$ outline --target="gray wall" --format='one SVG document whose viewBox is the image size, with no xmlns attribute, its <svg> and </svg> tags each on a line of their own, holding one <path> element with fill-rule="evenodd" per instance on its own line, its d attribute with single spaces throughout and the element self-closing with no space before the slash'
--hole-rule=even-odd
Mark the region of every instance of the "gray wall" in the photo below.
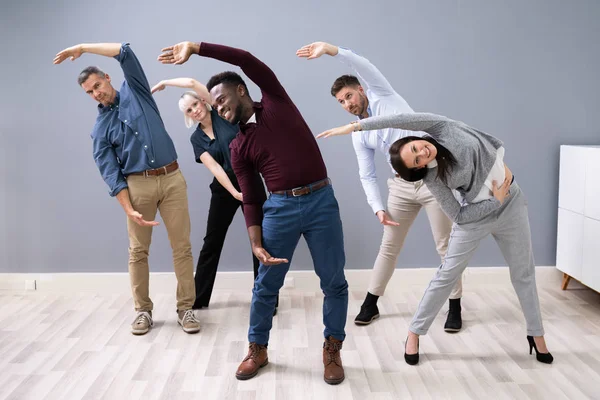
<svg viewBox="0 0 600 400">
<path fill-rule="evenodd" d="M 232 2 L 181 1 L 156 5 L 140 1 L 80 1 L 44 2 L 3 2 L 0 29 L 3 56 L 0 83 L 1 193 L 0 272 L 103 272 L 127 270 L 127 239 L 125 217 L 116 200 L 109 197 L 92 158 L 90 134 L 96 113 L 95 104 L 76 84 L 77 73 L 88 64 L 97 64 L 120 82 L 123 77 L 116 61 L 91 54 L 56 67 L 51 61 L 59 49 L 82 42 L 129 41 L 143 64 L 151 84 L 167 77 L 190 76 L 205 81 L 214 73 L 235 67 L 196 56 L 184 66 L 163 66 L 155 60 L 162 47 L 184 40 L 209 41 L 248 49 L 273 68 L 315 133 L 351 120 L 328 94 L 332 81 L 347 70 L 334 59 L 327 58 L 309 62 L 295 58 L 295 50 L 308 42 L 322 40 L 353 48 L 373 61 L 415 110 L 434 112 L 464 121 L 503 139 L 507 149 L 506 159 L 528 197 L 535 257 L 538 265 L 555 265 L 559 144 L 600 144 L 600 131 L 591 121 L 600 108 L 600 58 L 598 51 L 600 4 L 596 1 L 522 0 L 495 1 L 401 0 L 373 1 L 369 8 L 364 0 L 287 2 L 261 0 Z M 357 175 L 357 165 L 349 136 L 319 142 L 340 203 L 344 227 L 348 268 L 370 268 L 378 251 L 382 229 L 368 207 Z M 189 187 L 194 258 L 201 248 L 209 201 L 210 172 L 195 163 L 177 100 L 181 91 L 173 88 L 156 96 L 164 121 L 175 142 Z M 438 262 L 427 220 L 423 212 L 413 226 L 397 267 L 434 267 Z M 242 216 L 238 213 L 228 235 L 221 270 L 250 270 L 250 251 Z M 150 266 L 153 271 L 171 271 L 170 249 L 163 225 L 154 232 Z M 479 249 L 471 265 L 505 265 L 496 245 L 489 238 Z M 295 269 L 311 269 L 309 254 L 303 240 L 295 257 Z M 379 157 L 380 183 L 385 196 L 388 171 Z M 257 98 L 260 92 L 251 84 L 250 90 Z"/>
</svg>

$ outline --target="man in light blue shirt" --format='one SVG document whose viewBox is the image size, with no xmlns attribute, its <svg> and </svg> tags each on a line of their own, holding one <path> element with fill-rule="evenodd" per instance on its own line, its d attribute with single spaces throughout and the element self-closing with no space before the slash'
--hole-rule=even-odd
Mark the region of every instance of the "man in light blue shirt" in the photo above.
<svg viewBox="0 0 600 400">
<path fill-rule="evenodd" d="M 394 271 L 397 259 L 409 229 L 422 207 L 426 210 L 431 226 L 438 253 L 443 260 L 447 249 L 452 223 L 423 182 L 407 182 L 396 176 L 388 179 L 389 196 L 385 207 L 378 187 L 374 153 L 378 150 L 385 156 L 391 172 L 396 175 L 390 163 L 389 147 L 401 137 L 420 135 L 416 132 L 389 128 L 375 131 L 361 131 L 353 132 L 352 139 L 358 161 L 360 178 L 369 204 L 373 212 L 385 228 L 379 252 L 373 268 L 374 272 L 372 276 L 367 295 L 355 320 L 356 325 L 367 325 L 380 316 L 377 304 L 378 297 L 383 295 L 388 282 Z M 379 70 L 365 58 L 349 50 L 323 42 L 316 42 L 300 48 L 296 55 L 309 59 L 317 58 L 324 54 L 333 56 L 352 69 L 357 75 L 343 75 L 334 82 L 331 93 L 345 110 L 361 119 L 374 116 L 414 112 L 403 97 L 398 94 Z M 449 332 L 458 332 L 462 326 L 460 299 L 462 295 L 462 281 L 459 279 L 450 297 L 450 309 L 444 329 Z"/>
<path fill-rule="evenodd" d="M 126 213 L 129 238 L 129 271 L 136 316 L 131 326 L 132 333 L 139 336 L 147 333 L 153 325 L 152 311 L 153 304 L 149 296 L 149 271 L 148 258 L 153 226 L 159 225 L 154 219 L 159 210 L 166 227 L 173 251 L 174 268 L 177 279 L 177 304 L 178 322 L 186 333 L 195 333 L 201 329 L 191 309 L 195 299 L 195 288 L 190 238 L 190 221 L 187 196 L 187 185 L 178 165 L 175 147 L 165 128 L 142 67 L 128 43 L 94 43 L 76 45 L 59 52 L 54 59 L 54 64 L 59 64 L 68 58 L 73 61 L 85 53 L 89 53 L 112 57 L 119 62 L 125 79 L 118 92 L 112 85 L 111 77 L 96 67 L 87 67 L 79 74 L 78 83 L 98 104 L 98 115 L 92 132 L 93 156 L 102 177 L 109 188 L 110 196 L 116 197 Z"/>
</svg>

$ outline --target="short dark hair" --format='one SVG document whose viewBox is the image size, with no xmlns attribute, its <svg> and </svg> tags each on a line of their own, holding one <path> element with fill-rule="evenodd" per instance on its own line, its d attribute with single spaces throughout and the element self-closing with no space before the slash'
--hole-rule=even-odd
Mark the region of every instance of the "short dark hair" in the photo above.
<svg viewBox="0 0 600 400">
<path fill-rule="evenodd" d="M 244 88 L 247 94 L 248 93 L 248 89 L 244 81 L 240 75 L 234 72 L 230 71 L 226 71 L 215 75 L 210 78 L 206 85 L 209 92 L 216 86 L 220 84 L 225 84 L 237 86 L 238 85 L 243 85 Z"/>
<path fill-rule="evenodd" d="M 447 184 L 448 177 L 451 172 L 453 167 L 457 164 L 457 160 L 449 150 L 434 139 L 429 136 L 418 137 L 414 136 L 409 136 L 396 140 L 389 149 L 390 158 L 390 162 L 393 168 L 401 178 L 409 182 L 414 182 L 424 179 L 428 172 L 427 167 L 417 169 L 408 167 L 401 158 L 400 153 L 404 145 L 416 140 L 423 140 L 427 141 L 436 147 L 437 151 L 436 160 L 438 162 L 437 173 L 437 177 L 445 184 Z"/>
<path fill-rule="evenodd" d="M 88 79 L 90 75 L 95 74 L 96 74 L 102 78 L 105 78 L 106 74 L 96 66 L 88 66 L 88 67 L 81 71 L 78 77 L 77 81 L 80 86 Z"/>
<path fill-rule="evenodd" d="M 352 75 L 342 75 L 335 80 L 331 88 L 331 94 L 334 98 L 337 94 L 337 93 L 346 87 L 350 86 L 352 87 L 361 86 L 359 81 L 357 77 Z"/>
</svg>

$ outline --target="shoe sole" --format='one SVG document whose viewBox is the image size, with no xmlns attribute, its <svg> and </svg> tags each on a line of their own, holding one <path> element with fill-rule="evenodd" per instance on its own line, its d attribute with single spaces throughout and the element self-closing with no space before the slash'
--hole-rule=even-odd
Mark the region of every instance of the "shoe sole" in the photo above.
<svg viewBox="0 0 600 400">
<path fill-rule="evenodd" d="M 344 381 L 345 377 L 345 376 L 340 377 L 342 378 L 336 379 L 328 379 L 324 378 L 324 381 L 328 384 L 332 385 L 336 385 L 341 383 Z"/>
<path fill-rule="evenodd" d="M 148 328 L 144 330 L 136 330 L 132 329 L 131 332 L 132 334 L 137 336 L 142 335 L 143 335 L 149 332 L 150 329 Z"/>
<path fill-rule="evenodd" d="M 376 314 L 368 321 L 359 321 L 355 320 L 354 323 L 357 325 L 368 325 L 376 319 L 380 317 L 380 314 Z"/>
<path fill-rule="evenodd" d="M 238 380 L 247 380 L 252 378 L 256 376 L 261 368 L 265 367 L 268 363 L 268 358 L 264 363 L 257 368 L 252 374 L 245 375 L 237 374 L 235 375 Z"/>
<path fill-rule="evenodd" d="M 455 329 L 457 328 L 444 328 L 444 331 L 450 333 L 456 333 L 460 331 L 461 329 L 462 328 Z"/>
</svg>

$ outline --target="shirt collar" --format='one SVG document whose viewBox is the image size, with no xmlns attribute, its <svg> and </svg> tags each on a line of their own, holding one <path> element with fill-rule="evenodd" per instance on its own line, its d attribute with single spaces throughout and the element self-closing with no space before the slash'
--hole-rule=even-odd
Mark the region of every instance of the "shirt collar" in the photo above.
<svg viewBox="0 0 600 400">
<path fill-rule="evenodd" d="M 116 90 L 116 95 L 115 100 L 113 104 L 106 106 L 101 105 L 103 104 L 98 104 L 98 111 L 100 114 L 105 113 L 111 111 L 119 106 L 120 102 L 120 92 Z"/>
<path fill-rule="evenodd" d="M 259 102 L 254 102 L 253 105 L 254 112 L 247 122 L 245 123 L 240 122 L 239 124 L 241 132 L 242 131 L 248 127 L 248 124 L 257 124 L 256 117 L 257 110 L 261 110 L 263 107 L 261 103 Z"/>
<path fill-rule="evenodd" d="M 367 111 L 368 117 L 365 118 L 367 118 L 372 116 L 372 112 L 370 107 L 370 103 L 367 108 Z M 358 120 L 360 120 L 364 119 L 364 118 L 360 116 L 356 116 L 357 121 Z"/>
<path fill-rule="evenodd" d="M 438 166 L 437 160 L 435 159 L 434 159 L 427 164 L 427 168 L 432 169 L 430 168 L 434 168 Z"/>
</svg>

